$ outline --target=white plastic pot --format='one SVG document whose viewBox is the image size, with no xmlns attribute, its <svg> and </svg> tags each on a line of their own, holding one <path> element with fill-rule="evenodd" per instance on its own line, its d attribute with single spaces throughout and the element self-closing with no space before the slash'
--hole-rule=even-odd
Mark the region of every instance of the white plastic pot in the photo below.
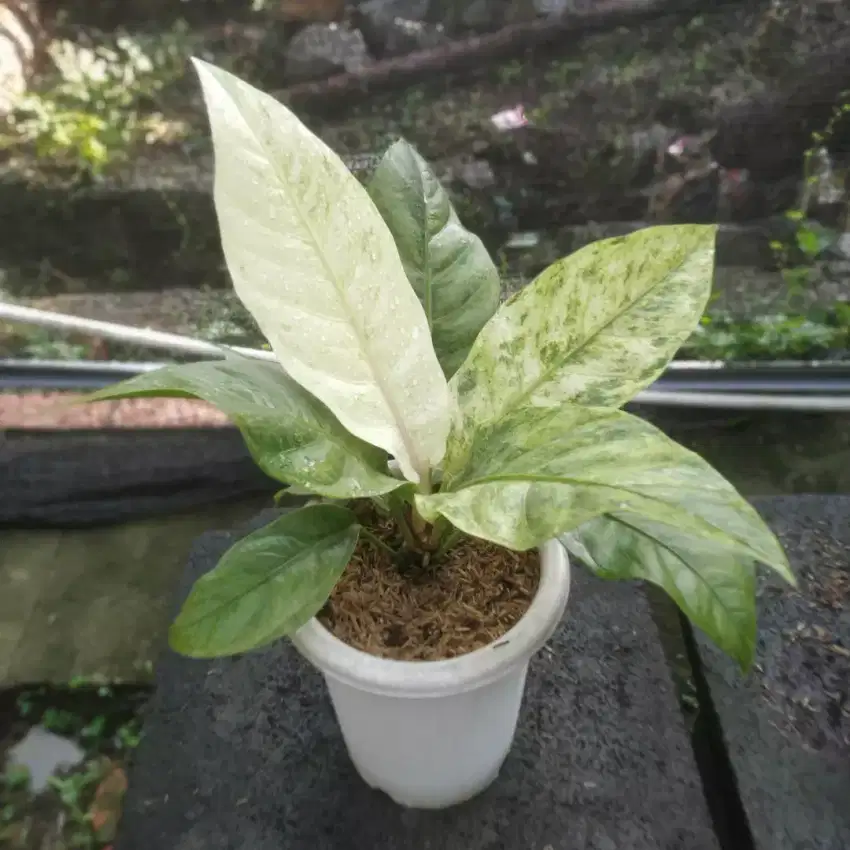
<svg viewBox="0 0 850 850">
<path fill-rule="evenodd" d="M 530 658 L 545 644 L 562 616 L 569 596 L 570 572 L 566 551 L 556 540 L 541 546 L 541 575 L 537 593 L 524 617 L 501 639 L 479 650 L 446 661 L 408 662 L 383 659 L 358 650 L 337 639 L 314 618 L 292 638 L 299 651 L 323 673 L 350 757 L 363 780 L 406 807 L 439 809 L 460 803 L 483 791 L 495 779 L 512 744 Z"/>
</svg>

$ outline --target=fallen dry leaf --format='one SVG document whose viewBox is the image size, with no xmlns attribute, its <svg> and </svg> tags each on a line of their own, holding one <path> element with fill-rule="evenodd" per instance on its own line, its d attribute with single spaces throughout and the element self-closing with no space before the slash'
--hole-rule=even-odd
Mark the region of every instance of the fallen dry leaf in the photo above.
<svg viewBox="0 0 850 850">
<path fill-rule="evenodd" d="M 98 786 L 95 796 L 89 811 L 92 826 L 97 836 L 100 841 L 108 841 L 114 838 L 121 815 L 123 799 L 127 789 L 127 781 L 126 774 L 123 768 L 119 766 L 114 766 Z"/>
</svg>

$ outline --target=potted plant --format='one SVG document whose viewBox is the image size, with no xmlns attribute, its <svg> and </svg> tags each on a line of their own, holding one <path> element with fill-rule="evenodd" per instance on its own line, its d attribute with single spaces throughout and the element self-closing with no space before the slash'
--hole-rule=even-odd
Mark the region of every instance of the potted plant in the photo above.
<svg viewBox="0 0 850 850">
<path fill-rule="evenodd" d="M 238 426 L 258 466 L 308 501 L 239 541 L 194 587 L 170 631 L 171 646 L 190 657 L 241 654 L 286 636 L 323 672 L 351 758 L 364 779 L 405 805 L 437 808 L 468 799 L 493 781 L 512 742 L 529 659 L 546 641 L 564 612 L 569 590 L 568 550 L 605 578 L 645 579 L 665 589 L 692 620 L 745 667 L 752 661 L 755 640 L 754 569 L 759 561 L 793 581 L 784 552 L 756 512 L 715 470 L 652 426 L 618 408 L 657 377 L 699 320 L 712 285 L 714 226 L 662 226 L 591 245 L 552 265 L 524 290 L 499 307 L 499 275 L 480 241 L 461 226 L 446 194 L 423 159 L 403 141 L 391 147 L 364 189 L 337 157 L 282 104 L 219 68 L 197 61 L 216 153 L 214 196 L 223 247 L 236 292 L 260 326 L 280 364 L 229 354 L 220 361 L 170 366 L 98 392 L 92 400 L 151 395 L 198 397 L 218 406 Z"/>
</svg>

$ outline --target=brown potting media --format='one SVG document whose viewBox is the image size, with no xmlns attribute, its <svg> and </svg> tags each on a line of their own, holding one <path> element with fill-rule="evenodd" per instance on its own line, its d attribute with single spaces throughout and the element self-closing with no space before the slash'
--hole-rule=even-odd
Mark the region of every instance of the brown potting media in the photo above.
<svg viewBox="0 0 850 850">
<path fill-rule="evenodd" d="M 318 619 L 336 636 L 353 647 L 381 657 L 399 660 L 438 660 L 452 658 L 473 651 L 499 639 L 517 623 L 529 607 L 539 585 L 540 559 L 537 551 L 514 552 L 484 541 L 468 538 L 457 545 L 438 563 L 427 567 L 398 565 L 385 550 L 363 538 Z M 374 529 L 377 535 L 388 540 L 390 529 Z"/>
</svg>

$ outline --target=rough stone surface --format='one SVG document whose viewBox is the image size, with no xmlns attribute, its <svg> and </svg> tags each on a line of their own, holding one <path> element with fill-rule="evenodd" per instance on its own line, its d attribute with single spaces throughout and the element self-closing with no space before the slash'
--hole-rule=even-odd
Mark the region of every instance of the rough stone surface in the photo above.
<svg viewBox="0 0 850 850">
<path fill-rule="evenodd" d="M 579 5 L 575 0 L 436 0 L 437 7 L 441 8 L 444 18 L 459 27 L 482 31 L 491 31 L 505 25 L 531 21 L 539 17 L 552 17 L 572 11 Z"/>
<path fill-rule="evenodd" d="M 557 16 L 573 10 L 577 4 L 572 0 L 534 0 L 533 5 L 536 12 L 541 15 L 550 16 Z"/>
<path fill-rule="evenodd" d="M 746 679 L 706 641 L 700 639 L 700 650 L 706 670 L 706 677 L 720 721 L 756 850 L 846 850 L 850 845 L 850 497 L 809 496 L 756 500 L 756 505 L 780 535 L 800 582 L 799 593 L 766 576 L 760 584 L 760 633 L 755 672 Z"/>
<path fill-rule="evenodd" d="M 285 72 L 287 80 L 294 82 L 318 78 L 345 71 L 354 72 L 365 66 L 371 60 L 363 36 L 359 30 L 353 30 L 337 24 L 310 24 L 294 36 L 287 46 Z"/>
<path fill-rule="evenodd" d="M 486 160 L 474 159 L 466 159 L 457 165 L 456 169 L 458 178 L 467 186 L 474 189 L 486 189 L 495 184 L 495 178 L 492 169 Z"/>
<path fill-rule="evenodd" d="M 357 7 L 355 19 L 371 52 L 378 58 L 403 55 L 413 51 L 433 48 L 448 42 L 448 37 L 442 24 L 428 21 L 430 0 L 368 0 Z"/>
<path fill-rule="evenodd" d="M 357 4 L 357 8 L 364 14 L 384 20 L 395 18 L 420 21 L 430 20 L 432 15 L 432 0 L 366 0 Z"/>
<path fill-rule="evenodd" d="M 526 252 L 517 264 L 525 272 L 535 274 L 553 262 L 598 240 L 623 236 L 653 225 L 650 221 L 618 222 L 612 221 L 565 227 L 538 234 L 539 239 L 534 248 Z M 764 221 L 746 225 L 720 224 L 717 235 L 715 263 L 717 267 L 741 269 L 751 267 L 756 270 L 767 270 L 775 268 L 775 256 L 770 247 L 769 242 L 783 234 L 771 230 L 771 222 Z M 475 188 L 485 188 L 495 181 L 479 186 L 467 180 L 467 184 Z M 480 162 L 487 164 L 485 160 L 474 160 Z"/>
<path fill-rule="evenodd" d="M 496 28 L 501 24 L 504 12 L 500 5 L 492 0 L 469 0 L 459 18 L 463 26 L 475 29 L 484 30 Z"/>
<path fill-rule="evenodd" d="M 169 653 L 160 663 L 157 689 L 133 772 L 116 850 L 366 850 L 515 850 L 717 850 L 670 678 L 644 598 L 633 586 L 603 584 L 578 574 L 565 624 L 533 663 L 516 743 L 497 782 L 477 800 L 438 814 L 402 810 L 359 780 L 347 757 L 320 677 L 283 641 L 264 651 L 210 663 L 186 660 Z M 184 597 L 193 581 L 210 569 L 234 537 L 216 532 L 198 539 L 180 595 Z"/>
</svg>

